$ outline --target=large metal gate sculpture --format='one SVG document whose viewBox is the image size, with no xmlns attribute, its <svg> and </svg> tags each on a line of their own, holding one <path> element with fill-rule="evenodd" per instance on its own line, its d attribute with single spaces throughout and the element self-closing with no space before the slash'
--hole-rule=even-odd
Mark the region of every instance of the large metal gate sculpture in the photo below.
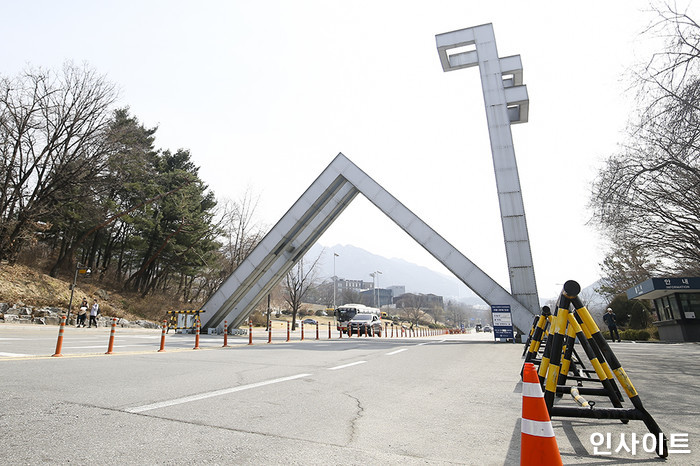
<svg viewBox="0 0 700 466">
<path fill-rule="evenodd" d="M 203 308 L 206 312 L 203 324 L 205 328 L 220 327 L 226 318 L 232 327 L 242 324 L 257 304 L 305 254 L 360 192 L 488 304 L 510 304 L 514 325 L 523 331 L 530 329 L 533 316 L 540 312 L 524 211 L 510 129 L 510 123 L 527 122 L 528 102 L 526 87 L 522 85 L 522 69 L 519 56 L 498 58 L 492 26 L 488 24 L 436 36 L 439 56 L 445 72 L 474 65 L 480 68 L 500 204 L 512 294 L 510 294 L 341 153 L 338 155 L 207 302 Z M 474 50 L 462 52 L 463 46 L 474 46 Z"/>
</svg>

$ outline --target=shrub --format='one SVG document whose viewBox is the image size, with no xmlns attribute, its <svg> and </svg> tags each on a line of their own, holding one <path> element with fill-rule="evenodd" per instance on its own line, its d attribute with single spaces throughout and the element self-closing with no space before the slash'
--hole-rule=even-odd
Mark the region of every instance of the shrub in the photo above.
<svg viewBox="0 0 700 466">
<path fill-rule="evenodd" d="M 621 339 L 627 340 L 631 340 L 644 341 L 649 340 L 650 336 L 651 336 L 649 332 L 645 330 L 628 329 L 626 330 L 620 331 L 620 335 Z"/>
<path fill-rule="evenodd" d="M 647 330 L 651 332 L 651 336 L 653 339 L 660 340 L 659 331 L 657 327 L 651 327 Z"/>
<path fill-rule="evenodd" d="M 250 315 L 250 317 L 254 326 L 266 326 L 267 324 L 267 319 L 266 315 L 261 312 L 255 312 Z"/>
</svg>

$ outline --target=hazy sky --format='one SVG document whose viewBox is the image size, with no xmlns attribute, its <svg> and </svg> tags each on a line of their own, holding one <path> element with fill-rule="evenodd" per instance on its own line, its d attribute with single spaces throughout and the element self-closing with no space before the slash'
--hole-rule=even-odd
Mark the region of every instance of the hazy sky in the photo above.
<svg viewBox="0 0 700 466">
<path fill-rule="evenodd" d="M 520 53 L 530 100 L 529 122 L 512 128 L 540 298 L 557 295 L 564 280 L 575 279 L 585 287 L 597 279 L 605 244 L 586 222 L 591 217 L 586 207 L 597 166 L 622 142 L 633 95 L 626 93 L 630 80 L 629 67 L 648 58 L 654 42 L 638 35 L 653 18 L 640 1 L 542 2 L 504 1 L 201 1 L 0 1 L 3 17 L 0 71 L 13 76 L 28 64 L 56 69 L 66 60 L 89 63 L 120 88 L 120 101 L 147 126 L 158 126 L 156 146 L 165 149 L 189 148 L 204 180 L 219 198 L 239 199 L 248 188 L 260 199 L 256 217 L 260 223 L 272 227 L 339 151 L 349 158 L 508 290 L 509 284 L 480 80 L 476 68 L 443 73 L 435 46 L 435 34 L 493 22 L 500 57 Z M 440 264 L 360 195 L 319 242 L 325 245 L 352 244 L 386 257 L 397 257 L 444 271 Z M 392 285 L 391 277 L 382 277 L 382 285 Z M 336 263 L 342 277 L 342 256 Z"/>
</svg>

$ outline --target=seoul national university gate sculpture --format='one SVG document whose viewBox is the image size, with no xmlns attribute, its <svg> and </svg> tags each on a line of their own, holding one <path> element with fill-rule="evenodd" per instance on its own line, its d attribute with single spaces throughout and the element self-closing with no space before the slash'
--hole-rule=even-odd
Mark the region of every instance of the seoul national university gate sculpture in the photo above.
<svg viewBox="0 0 700 466">
<path fill-rule="evenodd" d="M 222 328 L 225 318 L 229 323 L 229 328 L 236 328 L 245 321 L 256 305 L 304 255 L 358 194 L 362 194 L 488 304 L 510 305 L 514 325 L 525 333 L 530 329 L 534 315 L 539 314 L 539 304 L 510 124 L 527 122 L 529 101 L 526 86 L 522 84 L 522 66 L 519 54 L 499 59 L 492 24 L 484 25 L 436 35 L 438 53 L 444 71 L 477 66 L 480 72 L 496 179 L 511 287 L 509 293 L 341 153 L 328 166 L 204 305 L 203 328 Z"/>
</svg>

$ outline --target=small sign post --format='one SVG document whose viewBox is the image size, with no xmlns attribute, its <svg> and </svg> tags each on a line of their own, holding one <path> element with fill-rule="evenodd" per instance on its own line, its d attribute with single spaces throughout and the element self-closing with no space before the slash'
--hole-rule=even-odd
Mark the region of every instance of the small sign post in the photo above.
<svg viewBox="0 0 700 466">
<path fill-rule="evenodd" d="M 495 341 L 502 342 L 507 342 L 509 341 L 514 342 L 514 335 L 512 322 L 510 305 L 491 305 L 492 316 L 494 336 Z"/>
</svg>

